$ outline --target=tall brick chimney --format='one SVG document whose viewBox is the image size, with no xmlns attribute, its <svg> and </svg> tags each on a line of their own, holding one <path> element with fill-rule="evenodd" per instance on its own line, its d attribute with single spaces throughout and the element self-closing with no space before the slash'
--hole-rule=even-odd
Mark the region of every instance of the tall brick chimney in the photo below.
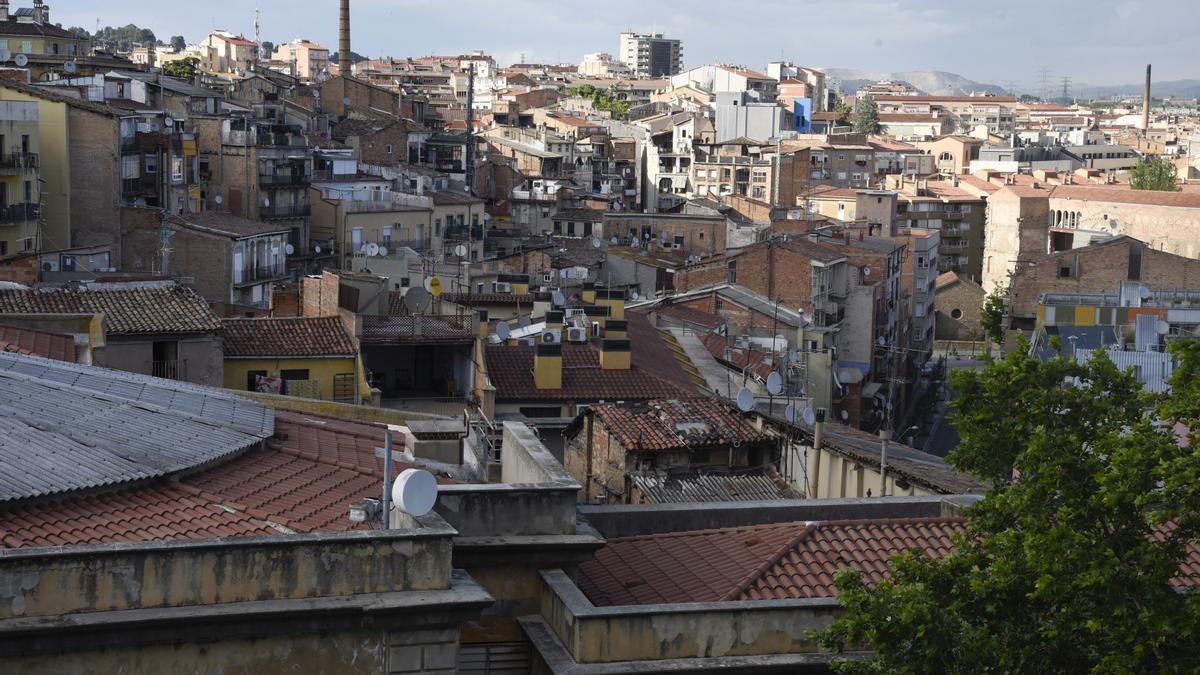
<svg viewBox="0 0 1200 675">
<path fill-rule="evenodd" d="M 1149 127 L 1149 120 L 1151 100 L 1151 64 L 1147 64 L 1146 71 L 1143 94 L 1143 107 L 1140 127 L 1143 131 L 1147 131 Z"/>
<path fill-rule="evenodd" d="M 350 17 L 349 0 L 340 0 L 339 43 L 339 74 L 345 77 L 350 77 L 352 69 L 350 39 Z"/>
</svg>

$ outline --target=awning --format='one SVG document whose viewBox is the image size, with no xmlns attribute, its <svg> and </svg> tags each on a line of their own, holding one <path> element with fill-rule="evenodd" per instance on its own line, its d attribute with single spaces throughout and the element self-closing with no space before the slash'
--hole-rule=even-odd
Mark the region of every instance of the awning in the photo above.
<svg viewBox="0 0 1200 675">
<path fill-rule="evenodd" d="M 861 398 L 866 399 L 872 398 L 877 395 L 882 387 L 882 384 L 877 382 L 871 382 L 863 386 L 861 394 Z"/>
</svg>

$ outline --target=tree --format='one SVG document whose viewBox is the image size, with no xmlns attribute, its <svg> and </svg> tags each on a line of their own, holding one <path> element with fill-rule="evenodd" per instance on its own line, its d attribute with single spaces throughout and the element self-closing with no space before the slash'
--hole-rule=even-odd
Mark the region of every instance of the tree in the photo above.
<svg viewBox="0 0 1200 675">
<path fill-rule="evenodd" d="M 1131 170 L 1130 181 L 1130 187 L 1135 190 L 1178 191 L 1181 190 L 1176 181 L 1176 168 L 1169 160 L 1160 156 L 1152 156 L 1140 162 Z"/>
<path fill-rule="evenodd" d="M 1008 294 L 1007 287 L 997 283 L 992 292 L 986 296 L 981 314 L 981 326 L 984 334 L 992 343 L 1003 344 L 1004 336 L 1003 318 Z"/>
<path fill-rule="evenodd" d="M 186 46 L 186 39 L 181 35 L 175 35 L 170 38 L 170 47 L 177 52 L 182 51 Z"/>
<path fill-rule="evenodd" d="M 842 99 L 838 99 L 835 103 L 835 111 L 837 114 L 837 121 L 840 123 L 848 123 L 854 110 Z"/>
<path fill-rule="evenodd" d="M 855 133 L 866 134 L 878 134 L 881 130 L 878 107 L 872 96 L 867 95 L 858 98 L 855 103 L 853 111 L 853 129 Z"/>
<path fill-rule="evenodd" d="M 195 57 L 185 57 L 185 58 L 169 61 L 162 66 L 163 74 L 191 81 L 195 77 L 199 69 L 199 59 Z"/>
<path fill-rule="evenodd" d="M 1173 374 L 1170 394 L 1154 401 L 1145 394 L 1132 374 L 1119 371 L 1101 349 L 1086 365 L 1062 356 L 1042 362 L 1028 355 L 1027 344 L 979 372 L 959 370 L 950 377 L 959 394 L 952 418 L 962 440 L 947 460 L 990 485 L 984 497 L 967 511 L 968 527 L 952 552 L 938 559 L 913 550 L 893 560 L 891 577 L 869 589 L 858 573 L 844 572 L 836 576 L 846 614 L 818 636 L 828 649 L 870 649 L 867 660 L 837 665 L 845 672 L 882 673 L 1040 672 L 1073 673 L 1193 672 L 1200 667 L 1200 594 L 1176 589 L 1180 566 L 1200 530 L 1200 435 L 1180 444 L 1171 431 L 1173 422 L 1200 429 L 1200 343 L 1173 342 L 1172 352 L 1184 365 Z"/>
<path fill-rule="evenodd" d="M 275 48 L 275 44 L 271 41 L 264 40 L 262 43 L 262 47 L 261 58 L 264 60 L 270 60 L 274 54 Z"/>
<path fill-rule="evenodd" d="M 81 38 L 86 39 L 90 39 L 92 34 L 84 28 L 76 26 L 70 26 L 67 30 L 72 33 Z"/>
</svg>

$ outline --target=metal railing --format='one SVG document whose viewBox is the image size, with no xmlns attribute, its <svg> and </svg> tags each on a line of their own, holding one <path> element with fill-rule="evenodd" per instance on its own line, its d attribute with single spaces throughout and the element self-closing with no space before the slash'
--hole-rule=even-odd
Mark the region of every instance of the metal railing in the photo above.
<svg viewBox="0 0 1200 675">
<path fill-rule="evenodd" d="M 246 283 L 280 277 L 287 275 L 286 265 L 282 262 L 271 265 L 251 266 L 244 267 L 240 270 L 240 274 L 235 279 L 235 284 Z"/>
<path fill-rule="evenodd" d="M 20 203 L 11 205 L 0 207 L 0 223 L 10 223 L 21 222 L 38 219 L 40 212 L 40 206 L 36 203 Z"/>
<path fill-rule="evenodd" d="M 154 360 L 152 363 L 152 375 L 156 377 L 175 380 L 186 380 L 186 360 Z"/>
<path fill-rule="evenodd" d="M 39 168 L 39 157 L 37 153 L 16 151 L 5 155 L 0 155 L 0 170 L 27 170 Z"/>
<path fill-rule="evenodd" d="M 292 174 L 259 174 L 259 184 L 262 186 L 301 186 L 309 183 L 311 176 L 303 174 L 298 175 Z"/>
<path fill-rule="evenodd" d="M 287 206 L 278 206 L 260 207 L 260 219 L 308 217 L 311 212 L 311 206 L 306 204 L 305 205 Z"/>
</svg>

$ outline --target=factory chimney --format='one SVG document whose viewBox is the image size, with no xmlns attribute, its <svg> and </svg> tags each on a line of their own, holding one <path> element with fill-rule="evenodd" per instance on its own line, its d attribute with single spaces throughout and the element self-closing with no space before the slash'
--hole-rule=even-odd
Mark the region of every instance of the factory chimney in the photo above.
<svg viewBox="0 0 1200 675">
<path fill-rule="evenodd" d="M 1149 120 L 1151 100 L 1151 64 L 1146 65 L 1146 74 L 1143 93 L 1143 107 L 1140 127 L 1144 132 L 1148 130 L 1149 126 Z"/>
<path fill-rule="evenodd" d="M 340 0 L 339 53 L 339 74 L 347 78 L 351 76 L 352 65 L 351 60 L 350 37 L 350 19 L 349 0 Z"/>
</svg>

